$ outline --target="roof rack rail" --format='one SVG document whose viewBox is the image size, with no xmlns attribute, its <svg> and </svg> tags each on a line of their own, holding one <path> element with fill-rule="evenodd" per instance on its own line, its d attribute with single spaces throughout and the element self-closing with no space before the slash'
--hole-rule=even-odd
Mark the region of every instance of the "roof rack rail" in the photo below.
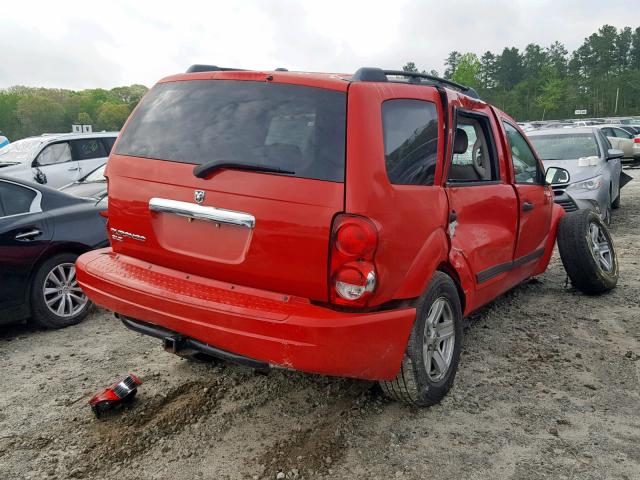
<svg viewBox="0 0 640 480">
<path fill-rule="evenodd" d="M 352 77 L 352 81 L 373 82 L 389 82 L 388 76 L 408 77 L 409 83 L 423 84 L 422 79 L 428 80 L 431 83 L 424 83 L 430 85 L 445 85 L 455 89 L 473 98 L 480 99 L 479 95 L 475 89 L 455 82 L 432 75 L 416 72 L 411 72 L 400 70 L 385 70 L 375 67 L 364 67 L 358 69 Z"/>
<path fill-rule="evenodd" d="M 195 64 L 189 67 L 186 71 L 186 73 L 206 72 L 215 71 L 244 71 L 244 69 L 235 68 L 227 67 L 219 67 L 215 65 Z"/>
</svg>

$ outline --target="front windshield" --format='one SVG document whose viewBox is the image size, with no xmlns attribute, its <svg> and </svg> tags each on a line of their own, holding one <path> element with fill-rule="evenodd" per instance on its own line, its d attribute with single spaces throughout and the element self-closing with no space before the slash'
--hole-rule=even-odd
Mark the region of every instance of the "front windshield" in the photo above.
<svg viewBox="0 0 640 480">
<path fill-rule="evenodd" d="M 87 175 L 83 181 L 86 182 L 104 182 L 107 180 L 104 176 L 105 168 L 106 168 L 106 164 L 91 172 L 89 175 Z"/>
<path fill-rule="evenodd" d="M 37 152 L 39 146 L 43 141 L 40 139 L 33 138 L 31 139 L 25 139 L 16 141 L 0 148 L 0 162 L 21 163 L 32 160 Z"/>
<path fill-rule="evenodd" d="M 599 157 L 599 148 L 595 136 L 590 133 L 572 133 L 570 134 L 560 134 L 538 135 L 529 137 L 535 148 L 539 156 L 543 160 L 570 160 L 594 156 Z"/>
</svg>

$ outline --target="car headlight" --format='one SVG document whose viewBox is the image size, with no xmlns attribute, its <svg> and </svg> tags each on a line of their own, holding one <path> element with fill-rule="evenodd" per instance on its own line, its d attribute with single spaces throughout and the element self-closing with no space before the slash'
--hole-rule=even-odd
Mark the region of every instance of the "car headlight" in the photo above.
<svg viewBox="0 0 640 480">
<path fill-rule="evenodd" d="M 583 181 L 573 183 L 568 186 L 566 190 L 596 190 L 602 186 L 602 175 L 597 176 Z"/>
</svg>

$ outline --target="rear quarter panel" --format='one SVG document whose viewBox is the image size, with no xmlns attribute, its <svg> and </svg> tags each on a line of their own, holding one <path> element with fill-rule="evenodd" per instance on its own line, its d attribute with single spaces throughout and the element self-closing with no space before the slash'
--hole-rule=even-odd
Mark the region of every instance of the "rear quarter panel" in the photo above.
<svg viewBox="0 0 640 480">
<path fill-rule="evenodd" d="M 379 282 L 372 304 L 380 304 L 393 299 L 417 297 L 421 294 L 438 264 L 447 258 L 448 246 L 446 234 L 447 200 L 443 188 L 436 186 L 394 185 L 389 182 L 386 171 L 381 112 L 381 106 L 385 100 L 399 98 L 424 100 L 434 103 L 437 109 L 441 128 L 443 114 L 440 100 L 436 89 L 406 85 L 359 82 L 351 84 L 349 92 L 348 113 L 346 192 L 346 212 L 368 216 L 379 228 L 379 244 L 375 259 Z M 439 127 L 438 150 L 438 160 L 443 158 L 444 132 Z M 441 166 L 437 165 L 434 185 L 439 185 Z"/>
</svg>

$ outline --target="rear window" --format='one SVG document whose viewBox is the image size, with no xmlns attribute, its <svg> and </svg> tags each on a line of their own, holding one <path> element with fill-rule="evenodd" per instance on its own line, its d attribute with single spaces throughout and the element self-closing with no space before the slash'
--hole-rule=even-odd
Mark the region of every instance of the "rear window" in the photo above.
<svg viewBox="0 0 640 480">
<path fill-rule="evenodd" d="M 122 134 L 116 148 L 116 154 L 196 164 L 218 161 L 266 166 L 295 172 L 294 176 L 340 182 L 344 181 L 345 159 L 346 93 L 310 87 L 249 81 L 215 80 L 195 80 L 158 84 L 146 95 Z"/>
<path fill-rule="evenodd" d="M 31 205 L 36 195 L 35 191 L 18 185 L 6 182 L 0 182 L 0 216 L 7 216 L 27 213 L 30 211 Z"/>
<path fill-rule="evenodd" d="M 541 159 L 550 161 L 555 160 L 570 160 L 600 155 L 597 141 L 594 135 L 590 133 L 572 133 L 567 134 L 531 135 L 529 138 Z"/>
</svg>

